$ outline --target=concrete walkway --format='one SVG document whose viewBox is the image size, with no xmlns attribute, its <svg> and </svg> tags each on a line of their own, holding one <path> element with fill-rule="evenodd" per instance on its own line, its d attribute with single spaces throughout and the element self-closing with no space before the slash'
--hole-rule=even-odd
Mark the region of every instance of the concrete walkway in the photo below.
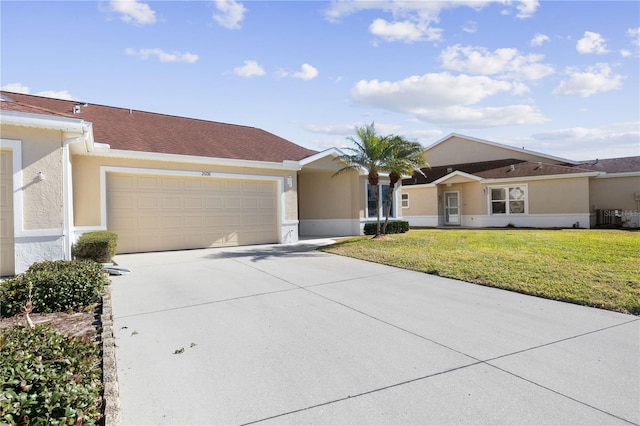
<svg viewBox="0 0 640 426">
<path fill-rule="evenodd" d="M 314 251 L 317 245 L 327 241 L 309 241 L 295 246 L 263 246 L 125 255 L 117 256 L 116 262 L 133 270 L 132 274 L 113 278 L 112 296 L 123 425 L 171 424 L 640 424 L 640 321 L 638 317 L 556 302 Z"/>
</svg>

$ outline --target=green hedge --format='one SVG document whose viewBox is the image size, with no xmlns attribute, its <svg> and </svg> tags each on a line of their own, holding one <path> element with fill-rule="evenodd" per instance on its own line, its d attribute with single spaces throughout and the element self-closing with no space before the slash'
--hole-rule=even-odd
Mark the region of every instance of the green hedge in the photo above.
<svg viewBox="0 0 640 426">
<path fill-rule="evenodd" d="M 386 234 L 406 233 L 409 229 L 409 222 L 405 221 L 389 221 L 386 230 Z M 370 222 L 365 224 L 364 229 L 364 235 L 375 235 L 377 226 L 376 222 Z M 383 223 L 381 223 L 381 233 L 382 231 Z"/>
<path fill-rule="evenodd" d="M 97 302 L 102 293 L 107 280 L 103 271 L 102 265 L 91 260 L 59 261 L 47 261 L 34 264 L 24 273 L 14 278 L 5 280 L 0 283 L 0 315 L 5 316 L 12 316 L 18 313 L 28 300 L 29 290 L 29 281 L 32 285 L 32 294 L 33 312 L 43 313 L 52 312 L 61 312 L 77 310 Z"/>
<path fill-rule="evenodd" d="M 78 259 L 90 259 L 102 263 L 110 262 L 116 253 L 118 239 L 118 235 L 114 232 L 110 231 L 96 231 L 86 233 L 80 236 L 78 240 L 72 247 L 72 255 Z"/>
<path fill-rule="evenodd" d="M 33 329 L 18 325 L 3 331 L 0 337 L 0 424 L 43 425 L 94 425 L 101 417 L 98 407 L 101 388 L 101 372 L 97 349 L 94 343 L 82 339 L 69 337 L 40 324 Z"/>
</svg>

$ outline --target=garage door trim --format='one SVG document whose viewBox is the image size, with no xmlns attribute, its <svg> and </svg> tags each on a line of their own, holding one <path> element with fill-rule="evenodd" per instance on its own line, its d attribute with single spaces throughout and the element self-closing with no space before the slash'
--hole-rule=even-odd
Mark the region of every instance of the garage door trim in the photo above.
<svg viewBox="0 0 640 426">
<path fill-rule="evenodd" d="M 277 191 L 279 198 L 277 205 L 277 237 L 279 242 L 283 242 L 283 225 L 291 225 L 283 223 L 283 218 L 286 217 L 285 212 L 285 197 L 284 184 L 285 178 L 281 176 L 258 175 L 225 173 L 213 172 L 204 170 L 200 171 L 174 170 L 122 167 L 110 166 L 100 166 L 101 229 L 107 229 L 107 173 L 118 173 L 154 175 L 177 177 L 195 177 L 199 178 L 247 180 L 268 181 L 277 183 Z"/>
</svg>

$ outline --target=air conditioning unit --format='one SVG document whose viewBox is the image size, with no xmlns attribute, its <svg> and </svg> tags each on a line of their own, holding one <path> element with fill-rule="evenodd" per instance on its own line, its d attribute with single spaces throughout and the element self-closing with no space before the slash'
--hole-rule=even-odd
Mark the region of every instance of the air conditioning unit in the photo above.
<svg viewBox="0 0 640 426">
<path fill-rule="evenodd" d="M 609 225 L 622 226 L 622 209 L 600 209 L 596 211 L 597 225 Z"/>
</svg>

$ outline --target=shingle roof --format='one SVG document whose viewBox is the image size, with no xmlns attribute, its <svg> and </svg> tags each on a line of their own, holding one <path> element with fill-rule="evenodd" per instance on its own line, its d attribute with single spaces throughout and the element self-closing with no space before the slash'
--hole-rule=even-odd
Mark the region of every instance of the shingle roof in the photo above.
<svg viewBox="0 0 640 426">
<path fill-rule="evenodd" d="M 630 157 L 616 158 L 596 160 L 585 162 L 579 165 L 579 167 L 595 171 L 611 173 L 640 172 L 640 156 Z"/>
<path fill-rule="evenodd" d="M 593 171 L 584 168 L 573 166 L 532 162 L 516 159 L 502 159 L 489 161 L 459 164 L 421 169 L 425 176 L 415 173 L 413 178 L 403 180 L 403 185 L 422 184 L 431 183 L 453 172 L 458 171 L 488 179 L 524 177 L 555 175 L 579 173 L 583 173 Z"/>
<path fill-rule="evenodd" d="M 90 104 L 81 107 L 78 114 L 73 113 L 74 108 L 80 102 L 7 92 L 2 91 L 4 96 L 16 101 L 0 101 L 0 109 L 12 110 L 42 114 L 57 115 L 82 119 L 93 124 L 93 134 L 96 142 L 109 144 L 111 149 L 208 157 L 273 162 L 281 162 L 287 160 L 298 161 L 317 152 L 303 147 L 258 128 L 161 114 L 108 106 Z"/>
</svg>

